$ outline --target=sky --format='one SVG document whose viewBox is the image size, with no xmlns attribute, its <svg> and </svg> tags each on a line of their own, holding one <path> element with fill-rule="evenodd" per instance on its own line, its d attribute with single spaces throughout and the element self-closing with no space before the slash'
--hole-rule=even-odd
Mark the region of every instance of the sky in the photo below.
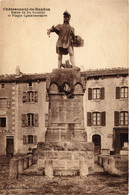
<svg viewBox="0 0 129 195">
<path fill-rule="evenodd" d="M 1 44 L 0 51 L 0 74 L 14 74 L 16 66 L 20 67 L 21 72 L 26 73 L 42 73 L 51 72 L 53 69 L 58 67 L 58 56 L 56 53 L 56 42 L 59 36 L 52 32 L 49 39 L 47 35 L 47 31 L 52 25 L 63 24 L 63 11 L 68 10 L 71 14 L 70 25 L 74 27 L 75 31 L 75 34 L 81 36 L 84 40 L 84 47 L 74 48 L 76 66 L 80 67 L 81 70 L 96 69 L 106 68 L 127 67 L 128 65 L 128 49 L 128 43 L 127 39 L 128 31 L 128 24 L 127 20 L 128 12 L 128 0 L 25 0 L 1 0 L 0 4 L 1 8 L 0 23 L 0 40 Z M 4 8 L 49 8 L 51 11 L 46 11 L 47 17 L 13 17 L 7 16 L 12 12 L 8 11 L 5 11 Z M 67 60 L 69 60 L 69 55 L 63 56 L 63 63 Z"/>
</svg>

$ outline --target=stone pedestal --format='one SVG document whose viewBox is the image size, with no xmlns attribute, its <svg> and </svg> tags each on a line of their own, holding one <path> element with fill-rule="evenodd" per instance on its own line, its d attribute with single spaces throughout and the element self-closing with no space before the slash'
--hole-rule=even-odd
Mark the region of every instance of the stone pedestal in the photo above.
<svg viewBox="0 0 129 195">
<path fill-rule="evenodd" d="M 84 118 L 83 101 L 83 97 L 85 90 L 85 80 L 82 79 L 78 70 L 72 68 L 70 69 L 55 69 L 47 79 L 46 83 L 47 93 L 47 99 L 49 102 L 48 118 L 46 119 L 47 129 L 45 136 L 45 143 L 38 143 L 38 172 L 45 169 L 45 164 L 46 160 L 51 160 L 53 167 L 53 175 L 75 175 L 82 174 L 82 170 L 85 170 L 85 175 L 93 171 L 94 167 L 94 157 L 93 153 L 94 149 L 93 143 L 87 143 L 87 139 L 86 132 L 84 126 Z"/>
<path fill-rule="evenodd" d="M 21 156 L 19 159 L 18 157 L 18 173 L 22 173 L 24 169 L 24 160 Z"/>
<path fill-rule="evenodd" d="M 9 177 L 11 179 L 17 179 L 18 175 L 18 162 L 15 158 L 10 160 L 10 164 Z"/>
</svg>

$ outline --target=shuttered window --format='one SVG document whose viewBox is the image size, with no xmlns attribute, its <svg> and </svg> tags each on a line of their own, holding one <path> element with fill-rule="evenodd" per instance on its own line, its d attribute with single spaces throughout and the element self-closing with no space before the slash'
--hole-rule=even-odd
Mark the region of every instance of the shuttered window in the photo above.
<svg viewBox="0 0 129 195">
<path fill-rule="evenodd" d="M 93 113 L 89 112 L 87 114 L 87 126 L 105 126 L 106 124 L 106 112 L 91 112 Z"/>
<path fill-rule="evenodd" d="M 32 103 L 33 102 L 38 102 L 38 92 L 36 91 L 26 91 L 28 92 L 23 92 L 23 103 L 28 102 Z"/>
<path fill-rule="evenodd" d="M 128 125 L 128 112 L 126 111 L 120 111 L 122 112 L 115 111 L 114 114 L 114 125 L 116 126 L 120 126 L 118 125 L 124 126 Z"/>
<path fill-rule="evenodd" d="M 128 87 L 116 87 L 116 99 L 124 98 L 128 98 Z"/>
<path fill-rule="evenodd" d="M 26 126 L 30 127 L 28 126 L 32 127 L 30 126 L 38 127 L 39 125 L 39 115 L 37 114 L 31 113 L 27 113 L 29 114 L 22 114 L 22 127 L 28 127 Z"/>
<path fill-rule="evenodd" d="M 88 100 L 92 100 L 93 98 L 93 100 L 100 99 L 104 99 L 105 97 L 105 89 L 103 88 L 88 88 Z"/>
<path fill-rule="evenodd" d="M 23 144 L 35 144 L 36 146 L 37 142 L 37 136 L 35 135 L 23 135 Z"/>
</svg>

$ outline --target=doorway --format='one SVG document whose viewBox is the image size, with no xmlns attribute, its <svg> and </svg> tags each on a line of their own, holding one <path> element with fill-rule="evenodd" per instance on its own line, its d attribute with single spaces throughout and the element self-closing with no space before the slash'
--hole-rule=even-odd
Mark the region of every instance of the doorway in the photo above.
<svg viewBox="0 0 129 195">
<path fill-rule="evenodd" d="M 100 154 L 101 152 L 101 136 L 97 134 L 96 134 L 92 136 L 92 141 L 94 144 L 95 149 L 94 147 L 94 153 L 96 154 Z"/>
<path fill-rule="evenodd" d="M 12 136 L 7 136 L 6 139 L 6 153 L 7 157 L 12 157 L 14 154 L 14 137 Z"/>
<path fill-rule="evenodd" d="M 120 148 L 121 150 L 124 145 L 124 142 L 128 142 L 128 134 L 126 133 L 120 133 Z"/>
<path fill-rule="evenodd" d="M 118 154 L 120 153 L 120 149 L 121 151 L 123 146 L 124 146 L 124 142 L 128 142 L 128 128 L 114 128 L 114 145 L 115 153 Z"/>
</svg>

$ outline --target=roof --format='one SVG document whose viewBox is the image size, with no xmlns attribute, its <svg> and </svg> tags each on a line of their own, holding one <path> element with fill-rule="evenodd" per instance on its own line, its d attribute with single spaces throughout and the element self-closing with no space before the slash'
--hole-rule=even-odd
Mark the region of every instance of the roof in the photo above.
<svg viewBox="0 0 129 195">
<path fill-rule="evenodd" d="M 0 75 L 0 82 L 16 82 L 20 83 L 21 82 L 36 81 L 45 81 L 46 79 L 47 74 L 22 74 L 19 76 L 18 76 L 14 74 L 9 75 L 5 74 L 6 75 Z"/>
<path fill-rule="evenodd" d="M 101 69 L 91 70 L 91 69 L 81 72 L 81 75 L 88 78 L 98 77 L 102 77 L 103 75 L 103 77 L 108 76 L 116 76 L 120 75 L 124 76 L 128 75 L 128 68 L 110 68 L 112 69 L 107 68 L 105 69 Z"/>
<path fill-rule="evenodd" d="M 46 81 L 47 74 L 48 76 L 50 73 L 34 74 L 26 74 L 22 73 L 20 74 L 22 75 L 18 76 L 14 74 L 6 75 L 8 74 L 2 75 L 0 75 L 0 82 L 15 82 L 19 83 L 32 81 L 36 82 L 37 81 Z M 95 70 L 91 69 L 81 72 L 81 76 L 86 77 L 88 79 L 96 77 L 107 76 L 116 76 L 120 75 L 124 76 L 128 75 L 128 68 L 114 68 L 110 69 L 106 68 L 108 69 L 97 69 Z"/>
</svg>

